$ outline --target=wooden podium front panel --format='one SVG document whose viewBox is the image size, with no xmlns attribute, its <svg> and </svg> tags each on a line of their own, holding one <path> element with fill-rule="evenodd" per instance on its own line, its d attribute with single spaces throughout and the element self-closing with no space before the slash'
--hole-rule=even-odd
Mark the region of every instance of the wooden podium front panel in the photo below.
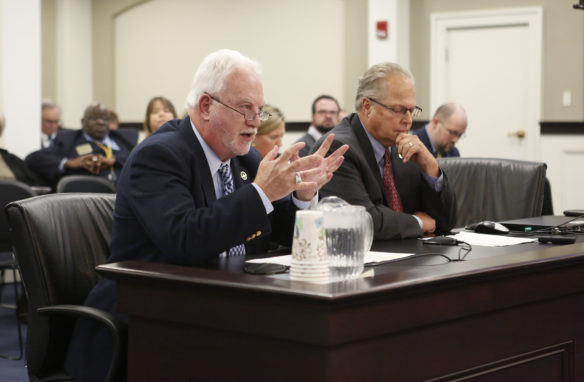
<svg viewBox="0 0 584 382">
<path fill-rule="evenodd" d="M 339 285 L 320 286 L 223 271 L 134 262 L 101 266 L 100 270 L 119 282 L 119 310 L 129 314 L 129 380 L 192 381 L 241 380 L 277 381 L 378 381 L 466 380 L 487 381 L 584 381 L 584 261 L 581 244 L 561 248 L 535 247 L 527 253 L 484 258 L 436 267 L 382 266 L 374 277 Z"/>
</svg>

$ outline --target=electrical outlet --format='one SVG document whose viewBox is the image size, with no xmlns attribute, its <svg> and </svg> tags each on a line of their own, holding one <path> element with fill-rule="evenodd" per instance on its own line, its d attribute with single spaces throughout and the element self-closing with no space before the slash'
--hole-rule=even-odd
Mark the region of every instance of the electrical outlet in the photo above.
<svg viewBox="0 0 584 382">
<path fill-rule="evenodd" d="M 564 90 L 562 94 L 562 104 L 564 107 L 568 107 L 572 105 L 572 95 L 571 91 L 567 90 Z"/>
</svg>

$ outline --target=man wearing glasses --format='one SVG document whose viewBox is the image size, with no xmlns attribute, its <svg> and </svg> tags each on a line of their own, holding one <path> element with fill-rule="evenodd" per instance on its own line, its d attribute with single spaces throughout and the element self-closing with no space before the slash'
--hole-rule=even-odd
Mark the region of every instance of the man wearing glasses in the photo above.
<svg viewBox="0 0 584 382">
<path fill-rule="evenodd" d="M 45 180 L 48 185 L 54 187 L 63 176 L 70 175 L 95 175 L 109 180 L 115 183 L 123 165 L 129 154 L 137 142 L 137 131 L 133 129 L 126 129 L 113 131 L 109 130 L 109 111 L 103 104 L 93 103 L 87 107 L 81 120 L 82 128 L 78 130 L 62 130 L 57 135 L 52 145 L 48 147 L 29 154 L 25 159 L 26 164 L 34 171 Z"/>
<path fill-rule="evenodd" d="M 418 136 L 431 153 L 436 157 L 460 157 L 459 150 L 454 146 L 465 133 L 467 126 L 467 118 L 466 113 L 463 107 L 456 103 L 447 103 L 440 106 L 436 111 L 431 121 L 424 127 L 412 132 L 414 135 Z"/>
<path fill-rule="evenodd" d="M 351 148 L 345 154 L 345 160 L 330 182 L 325 185 L 320 192 L 321 196 L 335 195 L 352 204 L 365 206 L 372 216 L 374 224 L 374 238 L 378 240 L 418 237 L 427 233 L 444 233 L 453 228 L 455 220 L 455 197 L 448 184 L 446 176 L 439 167 L 435 158 L 417 136 L 408 134 L 413 120 L 422 110 L 416 104 L 413 76 L 409 71 L 394 63 L 383 63 L 372 66 L 360 79 L 355 104 L 357 112 L 346 117 L 331 131 L 336 136 L 330 150 L 347 143 Z"/>
<path fill-rule="evenodd" d="M 282 244 L 291 244 L 296 209 L 309 208 L 320 188 L 342 163 L 346 145 L 325 158 L 334 135 L 314 154 L 300 159 L 297 153 L 305 144 L 296 143 L 277 156 L 279 147 L 275 147 L 263 158 L 251 145 L 261 121 L 271 117 L 263 108 L 264 101 L 259 64 L 236 51 L 221 50 L 206 56 L 196 72 L 187 98 L 188 114 L 184 119 L 169 121 L 145 140 L 132 152 L 119 178 L 113 222 L 110 262 L 137 260 L 184 265 L 197 265 L 215 261 L 222 257 L 243 256 L 256 253 L 266 253 L 271 239 Z M 66 364 L 67 370 L 77 381 L 102 380 L 112 353 L 107 345 L 107 332 L 87 322 L 79 322 L 70 345 Z M 116 287 L 114 281 L 102 279 L 87 297 L 86 304 L 112 312 L 122 320 L 128 319 L 116 313 Z"/>
<path fill-rule="evenodd" d="M 308 155 L 315 142 L 326 133 L 336 126 L 339 121 L 339 115 L 340 107 L 336 99 L 329 95 L 321 95 L 312 102 L 312 120 L 307 132 L 304 136 L 297 140 L 297 142 L 304 142 L 306 145 L 298 152 L 301 157 Z"/>
</svg>

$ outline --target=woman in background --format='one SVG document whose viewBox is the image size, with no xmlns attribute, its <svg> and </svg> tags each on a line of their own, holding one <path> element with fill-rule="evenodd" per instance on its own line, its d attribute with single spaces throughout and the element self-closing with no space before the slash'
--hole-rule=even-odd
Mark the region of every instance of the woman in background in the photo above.
<svg viewBox="0 0 584 382">
<path fill-rule="evenodd" d="M 139 141 L 143 140 L 146 137 L 153 133 L 165 123 L 170 120 L 178 118 L 174 107 L 170 100 L 162 96 L 158 96 L 151 99 L 148 104 L 144 122 L 144 131 L 140 135 Z"/>
<path fill-rule="evenodd" d="M 281 111 L 277 107 L 265 104 L 263 110 L 271 114 L 270 118 L 265 121 L 261 122 L 254 140 L 252 146 L 256 148 L 261 155 L 263 157 L 277 145 L 280 149 L 282 146 L 282 141 L 285 131 L 285 120 Z"/>
<path fill-rule="evenodd" d="M 0 148 L 0 180 L 19 181 L 27 184 L 30 186 L 42 186 L 45 184 L 38 175 L 28 168 L 28 167 L 22 159 L 4 149 Z M 1 138 L 5 125 L 5 119 L 2 113 L 0 113 L 0 136 Z"/>
</svg>

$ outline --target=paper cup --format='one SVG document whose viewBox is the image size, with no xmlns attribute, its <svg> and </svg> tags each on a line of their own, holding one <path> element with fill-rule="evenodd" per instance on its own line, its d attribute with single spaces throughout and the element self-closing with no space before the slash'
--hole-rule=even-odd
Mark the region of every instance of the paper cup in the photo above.
<svg viewBox="0 0 584 382">
<path fill-rule="evenodd" d="M 304 274 L 308 269 L 322 271 L 328 276 L 328 262 L 324 223 L 324 217 L 322 211 L 303 210 L 296 212 L 296 217 L 292 247 L 291 279 L 301 279 L 295 276 Z"/>
</svg>

